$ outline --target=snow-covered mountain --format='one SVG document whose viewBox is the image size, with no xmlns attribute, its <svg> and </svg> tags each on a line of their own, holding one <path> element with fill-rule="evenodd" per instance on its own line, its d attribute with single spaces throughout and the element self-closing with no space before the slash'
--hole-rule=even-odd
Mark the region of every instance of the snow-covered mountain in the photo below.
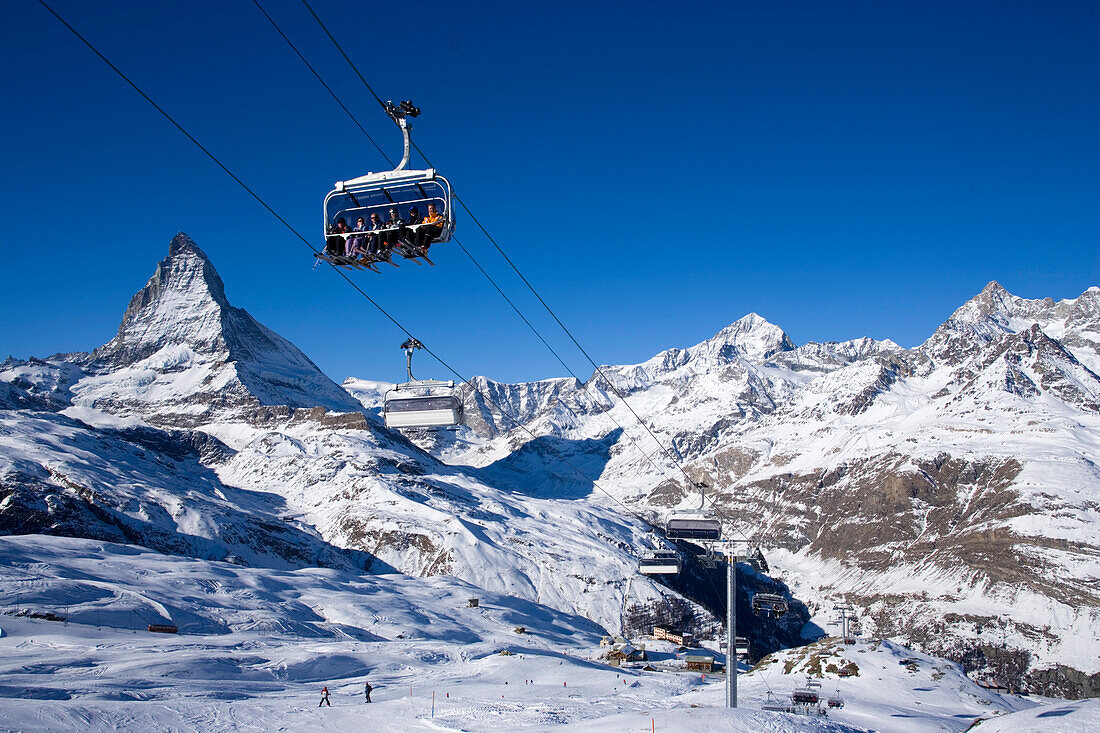
<svg viewBox="0 0 1100 733">
<path fill-rule="evenodd" d="M 317 369 L 298 349 L 226 301 L 223 285 L 208 258 L 186 235 L 179 234 L 149 282 L 131 300 L 116 338 L 89 354 L 64 354 L 44 360 L 6 360 L 0 367 L 0 533 L 44 533 L 140 545 L 160 552 L 276 569 L 321 566 L 347 571 L 400 572 L 416 576 L 452 575 L 479 587 L 585 616 L 618 633 L 630 621 L 683 623 L 705 633 L 719 628 L 712 614 L 680 593 L 637 573 L 637 548 L 653 541 L 646 523 L 616 510 L 610 500 L 592 500 L 590 485 L 577 494 L 571 482 L 551 489 L 512 467 L 479 470 L 448 466 L 382 425 L 375 415 Z M 805 612 L 760 642 L 773 646 L 798 640 Z"/>
<path fill-rule="evenodd" d="M 763 546 L 781 579 L 743 572 L 738 621 L 761 653 L 821 634 L 830 605 L 843 601 L 858 607 L 864 632 L 897 638 L 974 668 L 1013 669 L 1028 688 L 1074 696 L 1099 690 L 1100 469 L 1100 289 L 1060 302 L 1015 298 L 993 282 L 916 349 L 871 339 L 797 346 L 776 326 L 751 313 L 697 346 L 668 350 L 639 365 L 604 366 L 584 384 L 568 378 L 508 385 L 480 377 L 465 388 L 469 426 L 455 433 L 401 434 L 383 428 L 375 413 L 386 383 L 350 378 L 341 389 L 289 343 L 230 304 L 206 254 L 181 233 L 149 282 L 133 297 L 116 337 L 92 353 L 0 362 L 0 533 L 60 535 L 143 546 L 159 552 L 276 571 L 319 566 L 339 571 L 453 576 L 471 586 L 587 617 L 610 631 L 635 631 L 657 621 L 714 633 L 723 595 L 690 556 L 685 574 L 662 582 L 637 574 L 637 552 L 664 542 L 641 517 L 659 525 L 672 509 L 693 507 L 698 499 L 665 455 L 666 448 L 731 520 L 730 535 Z M 786 592 L 784 582 L 802 599 L 780 624 L 763 623 L 747 612 L 748 597 L 756 586 Z M 660 441 L 641 428 L 617 395 L 624 395 Z M 525 423 L 522 431 L 491 407 L 495 403 Z"/>
<path fill-rule="evenodd" d="M 710 484 L 716 505 L 731 517 L 735 534 L 770 549 L 799 596 L 820 609 L 844 601 L 860 607 L 866 630 L 902 639 L 980 669 L 1005 648 L 1019 656 L 1033 690 L 1100 694 L 1100 376 L 1100 288 L 1091 288 L 1075 300 L 1026 300 L 993 283 L 954 313 L 924 344 L 912 349 L 873 339 L 797 346 L 776 326 L 751 313 L 697 346 L 663 352 L 639 365 L 602 367 L 583 385 L 540 382 L 495 389 L 506 411 L 527 415 L 540 400 L 543 406 L 524 426 L 543 440 L 566 440 L 606 458 L 598 480 L 655 521 L 697 500 L 658 445 L 612 392 L 622 393 L 693 479 Z M 517 428 L 498 435 L 462 432 L 448 445 L 424 446 L 455 462 L 486 466 L 523 452 L 528 433 Z M 471 394 L 466 410 L 482 409 Z M 524 468 L 539 470 L 532 458 Z"/>
<path fill-rule="evenodd" d="M 189 428 L 214 419 L 224 420 L 228 414 L 256 416 L 258 407 L 317 408 L 341 412 L 357 412 L 361 407 L 292 344 L 256 321 L 245 310 L 229 305 L 222 281 L 207 257 L 187 235 L 180 233 L 171 241 L 168 257 L 160 263 L 146 285 L 132 297 L 116 337 L 90 354 L 67 359 L 80 365 L 88 375 L 72 386 L 72 403 L 121 416 L 137 416 L 150 424 Z"/>
</svg>

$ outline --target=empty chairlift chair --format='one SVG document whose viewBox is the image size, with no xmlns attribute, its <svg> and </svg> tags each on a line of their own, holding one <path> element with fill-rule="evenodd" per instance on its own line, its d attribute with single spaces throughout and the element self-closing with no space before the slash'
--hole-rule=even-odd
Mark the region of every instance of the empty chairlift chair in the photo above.
<svg viewBox="0 0 1100 733">
<path fill-rule="evenodd" d="M 422 380 L 394 386 L 385 396 L 384 411 L 385 425 L 390 428 L 453 428 L 462 424 L 463 406 L 461 399 L 453 392 L 455 382 L 447 382 L 428 380 Z"/>
<path fill-rule="evenodd" d="M 674 551 L 655 551 L 642 557 L 639 562 L 639 572 L 646 575 L 669 574 L 678 574 L 682 569 L 682 561 L 678 553 Z"/>
<path fill-rule="evenodd" d="M 406 350 L 408 382 L 396 385 L 387 392 L 384 399 L 383 414 L 386 426 L 390 428 L 455 428 L 462 424 L 464 415 L 462 400 L 455 392 L 453 381 L 417 380 L 412 379 L 411 362 L 413 351 L 424 347 L 417 341 L 411 338 L 401 345 Z"/>
<path fill-rule="evenodd" d="M 751 650 L 749 640 L 745 637 L 737 636 L 735 639 L 735 651 L 736 655 L 739 660 L 747 660 L 750 656 Z"/>
<path fill-rule="evenodd" d="M 700 491 L 700 505 L 698 510 L 674 512 L 666 522 L 666 536 L 670 539 L 717 541 L 721 539 L 722 531 L 721 522 L 710 513 L 704 511 L 705 499 L 703 484 L 698 484 Z"/>
<path fill-rule="evenodd" d="M 675 514 L 668 519 L 666 526 L 666 536 L 671 539 L 716 541 L 721 539 L 721 522 L 702 513 L 697 512 Z"/>
<path fill-rule="evenodd" d="M 786 600 L 782 595 L 767 593 L 755 593 L 752 599 L 752 609 L 755 614 L 765 616 L 769 616 L 776 618 L 783 616 L 788 610 L 788 605 Z"/>
</svg>

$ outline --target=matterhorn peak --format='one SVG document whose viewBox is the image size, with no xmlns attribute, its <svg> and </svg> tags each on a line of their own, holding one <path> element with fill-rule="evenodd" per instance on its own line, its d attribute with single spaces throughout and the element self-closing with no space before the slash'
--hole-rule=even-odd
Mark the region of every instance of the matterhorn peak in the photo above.
<svg viewBox="0 0 1100 733">
<path fill-rule="evenodd" d="M 206 286 L 212 298 L 227 305 L 224 292 L 224 285 L 207 256 L 185 232 L 178 232 L 170 242 L 168 258 L 161 263 L 161 269 L 167 265 L 169 271 L 175 270 L 179 274 L 187 273 Z"/>
<path fill-rule="evenodd" d="M 781 328 L 771 323 L 753 311 L 739 319 L 719 332 L 704 344 L 712 346 L 732 346 L 740 356 L 751 361 L 763 361 L 778 353 L 795 349 L 793 343 Z"/>
<path fill-rule="evenodd" d="M 193 350 L 200 353 L 211 353 L 225 350 L 221 324 L 231 307 L 225 297 L 224 284 L 207 256 L 188 235 L 180 232 L 171 240 L 168 257 L 160 262 L 151 278 L 130 300 L 116 337 L 93 353 L 94 360 L 116 363 L 133 363 L 159 351 L 168 343 L 185 343 Z"/>
<path fill-rule="evenodd" d="M 182 231 L 171 240 L 168 257 L 161 261 L 150 279 L 131 299 L 115 338 L 93 352 L 86 366 L 98 377 L 81 386 L 83 402 L 114 412 L 150 411 L 153 402 L 176 414 L 183 405 L 190 416 L 205 419 L 220 405 L 241 408 L 252 405 L 325 408 L 340 411 L 357 411 L 361 406 L 320 371 L 301 351 L 226 299 L 223 283 L 207 255 Z M 119 379 L 128 385 L 124 390 Z"/>
</svg>

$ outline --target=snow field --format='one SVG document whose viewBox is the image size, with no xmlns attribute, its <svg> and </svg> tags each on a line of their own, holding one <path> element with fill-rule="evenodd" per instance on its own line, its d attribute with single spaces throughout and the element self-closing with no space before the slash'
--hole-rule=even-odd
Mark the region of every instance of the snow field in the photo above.
<svg viewBox="0 0 1100 733">
<path fill-rule="evenodd" d="M 321 569 L 274 570 L 162 555 L 139 547 L 56 537 L 0 537 L 0 613 L 5 614 L 0 642 L 0 730 L 458 730 L 462 731 L 569 730 L 845 731 L 961 731 L 975 720 L 1022 710 L 1037 703 L 989 693 L 973 684 L 952 664 L 885 641 L 845 646 L 829 640 L 779 653 L 739 678 L 739 710 L 724 710 L 724 678 L 720 675 L 615 668 L 596 661 L 603 629 L 588 620 L 514 597 L 488 592 L 451 577 L 368 576 Z M 826 696 L 838 688 L 847 704 L 824 720 L 760 711 L 768 690 L 783 698 L 816 663 Z M 850 662 L 859 666 L 859 676 L 840 679 L 828 666 Z M 146 623 L 178 623 L 179 635 L 148 633 Z M 330 689 L 333 708 L 316 709 L 323 685 Z M 669 657 L 670 647 L 642 638 L 661 657 Z M 370 706 L 362 700 L 364 679 L 375 687 Z M 67 618 L 59 622 L 17 614 L 29 613 Z M 479 608 L 466 607 L 471 596 L 481 599 Z"/>
</svg>

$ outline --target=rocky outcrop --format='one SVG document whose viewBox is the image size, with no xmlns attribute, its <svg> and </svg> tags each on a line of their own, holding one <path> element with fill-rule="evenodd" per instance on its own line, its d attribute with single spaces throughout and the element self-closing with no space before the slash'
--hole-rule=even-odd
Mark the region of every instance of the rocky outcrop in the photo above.
<svg viewBox="0 0 1100 733">
<path fill-rule="evenodd" d="M 293 345 L 227 301 L 223 282 L 205 254 L 187 235 L 180 233 L 171 242 L 168 255 L 144 287 L 132 297 L 115 338 L 77 361 L 90 375 L 75 388 L 73 403 L 121 416 L 139 416 L 149 423 L 175 428 L 191 428 L 221 418 L 253 419 L 258 407 L 319 408 L 337 412 L 360 412 L 361 406 Z"/>
<path fill-rule="evenodd" d="M 862 609 L 867 627 L 957 659 L 995 640 L 1021 652 L 1020 684 L 1037 692 L 1057 664 L 1087 678 L 1100 669 L 1100 594 L 1093 560 L 1100 551 L 1100 458 L 1095 437 L 1100 431 L 1100 288 L 1091 288 L 1074 300 L 1027 300 L 992 282 L 948 318 L 925 343 L 911 350 L 873 339 L 794 346 L 779 328 L 751 314 L 695 347 L 665 351 L 643 364 L 602 368 L 691 480 L 705 482 L 736 534 L 777 550 L 797 568 L 822 567 L 791 586 L 794 593 L 821 607 L 844 601 Z M 542 441 L 568 439 L 572 446 L 591 445 L 618 431 L 597 480 L 658 524 L 670 511 L 695 506 L 695 497 L 674 465 L 613 394 L 593 381 L 577 390 L 599 394 L 619 426 L 596 414 L 564 414 L 551 403 L 524 426 Z M 532 437 L 514 429 L 469 451 L 464 458 L 477 465 L 480 456 L 518 451 Z M 580 401 L 565 390 L 559 399 Z M 1066 672 L 1058 680 L 1084 679 Z"/>
</svg>

